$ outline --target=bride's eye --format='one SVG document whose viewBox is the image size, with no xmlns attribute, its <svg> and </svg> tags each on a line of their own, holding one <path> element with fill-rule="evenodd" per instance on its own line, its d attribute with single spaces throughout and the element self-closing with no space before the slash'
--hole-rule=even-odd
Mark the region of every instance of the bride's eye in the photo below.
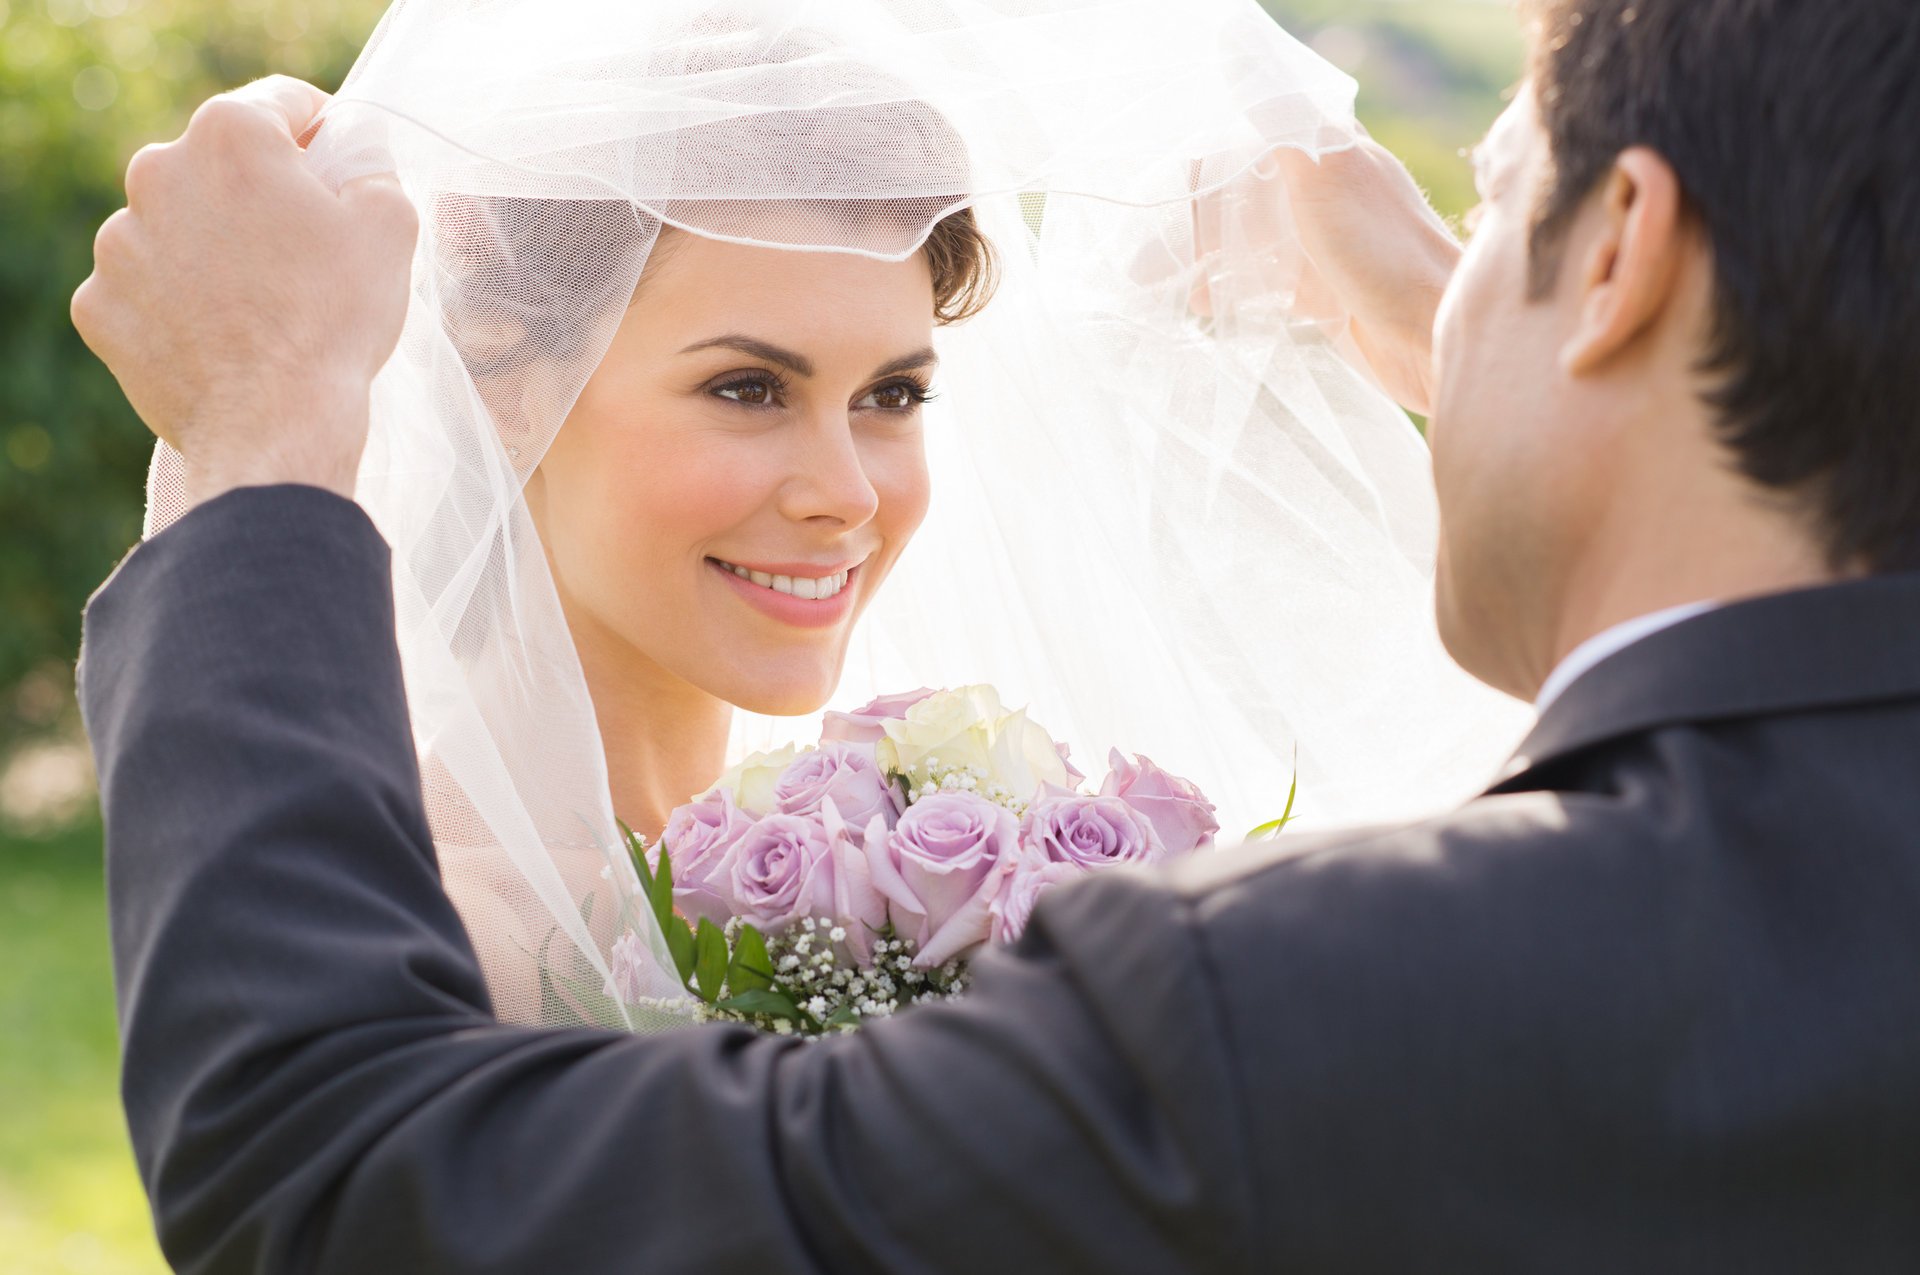
<svg viewBox="0 0 1920 1275">
<path fill-rule="evenodd" d="M 855 406 L 895 412 L 910 412 L 934 397 L 927 386 L 912 380 L 899 380 L 877 387 L 856 403 Z"/>
<path fill-rule="evenodd" d="M 713 386 L 709 392 L 715 396 L 752 408 L 762 408 L 778 406 L 785 387 L 778 377 L 766 372 L 758 372 L 728 379 Z"/>
</svg>

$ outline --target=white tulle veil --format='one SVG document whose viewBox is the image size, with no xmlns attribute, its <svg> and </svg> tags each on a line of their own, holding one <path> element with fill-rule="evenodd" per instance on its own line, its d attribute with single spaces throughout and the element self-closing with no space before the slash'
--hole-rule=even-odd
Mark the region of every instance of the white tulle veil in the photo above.
<svg viewBox="0 0 1920 1275">
<path fill-rule="evenodd" d="M 1351 144 L 1353 84 L 1241 0 L 396 0 L 328 112 L 309 155 L 330 182 L 391 167 L 422 212 L 411 308 L 399 350 L 377 380 L 359 498 L 393 546 L 399 641 L 436 843 L 451 891 L 486 962 L 501 1017 L 522 1021 L 606 1020 L 607 949 L 628 924 L 650 935 L 617 839 L 599 728 L 521 488 L 603 354 L 662 224 L 730 240 L 894 258 L 914 253 L 939 218 L 970 204 L 999 251 L 1002 281 L 983 314 L 938 332 L 940 398 L 926 409 L 933 512 L 860 626 L 834 708 L 912 687 L 992 682 L 1096 770 L 1114 744 L 1192 777 L 1216 800 L 1229 833 L 1278 815 L 1297 763 L 1302 814 L 1313 824 L 1410 815 L 1471 794 L 1519 732 L 1515 707 L 1469 682 L 1441 653 L 1429 612 L 1436 518 L 1424 445 L 1407 420 L 1341 356 L 1338 324 L 1296 313 L 1285 205 L 1244 177 L 1276 145 L 1318 154 Z M 739 715 L 735 753 L 813 736 L 815 722 Z M 151 479 L 150 535 L 181 511 L 177 457 L 161 449 Z"/>
</svg>

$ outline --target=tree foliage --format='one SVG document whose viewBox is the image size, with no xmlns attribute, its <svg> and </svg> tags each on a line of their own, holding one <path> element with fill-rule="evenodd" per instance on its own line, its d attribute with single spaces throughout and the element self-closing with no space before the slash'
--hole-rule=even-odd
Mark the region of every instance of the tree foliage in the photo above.
<svg viewBox="0 0 1920 1275">
<path fill-rule="evenodd" d="M 61 718 L 67 697 L 43 693 L 48 679 L 64 680 L 78 644 L 80 611 L 88 593 L 138 539 L 149 438 L 110 376 L 75 334 L 67 314 L 71 294 L 91 268 L 93 234 L 123 200 L 121 181 L 126 162 L 142 144 L 174 138 L 202 99 L 277 69 L 333 87 L 379 14 L 374 4 L 313 5 L 293 0 L 0 0 L 0 747 Z"/>
</svg>

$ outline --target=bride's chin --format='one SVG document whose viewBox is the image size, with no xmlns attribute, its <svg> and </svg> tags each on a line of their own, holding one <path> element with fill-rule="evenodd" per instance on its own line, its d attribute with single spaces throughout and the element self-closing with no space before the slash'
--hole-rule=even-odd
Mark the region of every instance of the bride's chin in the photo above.
<svg viewBox="0 0 1920 1275">
<path fill-rule="evenodd" d="M 739 710 L 767 716 L 800 717 L 819 711 L 831 700 L 840 680 L 841 666 L 837 660 L 831 668 L 800 668 L 787 671 L 784 676 L 761 662 L 751 673 L 728 678 L 725 686 L 707 686 L 709 691 Z"/>
<path fill-rule="evenodd" d="M 804 716 L 823 709 L 831 697 L 831 688 L 783 691 L 778 688 L 755 688 L 747 693 L 724 696 L 735 709 L 767 716 L 790 717 Z"/>
</svg>

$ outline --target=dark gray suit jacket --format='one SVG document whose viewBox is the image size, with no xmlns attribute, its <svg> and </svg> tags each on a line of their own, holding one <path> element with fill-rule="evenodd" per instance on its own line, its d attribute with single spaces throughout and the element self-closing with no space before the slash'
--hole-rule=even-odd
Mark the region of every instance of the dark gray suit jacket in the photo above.
<svg viewBox="0 0 1920 1275">
<path fill-rule="evenodd" d="M 1497 789 L 1458 812 L 1414 826 L 1207 855 L 1163 876 L 1118 874 L 1056 894 L 1017 951 L 983 958 L 972 998 L 812 1046 L 711 1027 L 660 1037 L 507 1028 L 492 1022 L 479 968 L 436 876 L 403 703 L 384 545 L 357 507 L 311 488 L 229 493 L 135 552 L 89 606 L 80 687 L 102 779 L 129 1122 L 166 1251 L 183 1271 L 480 1272 L 747 1271 L 1867 1272 L 1920 1270 L 1920 577 L 1888 577 L 1734 606 L 1667 631 L 1603 663 L 1554 704 Z"/>
</svg>

